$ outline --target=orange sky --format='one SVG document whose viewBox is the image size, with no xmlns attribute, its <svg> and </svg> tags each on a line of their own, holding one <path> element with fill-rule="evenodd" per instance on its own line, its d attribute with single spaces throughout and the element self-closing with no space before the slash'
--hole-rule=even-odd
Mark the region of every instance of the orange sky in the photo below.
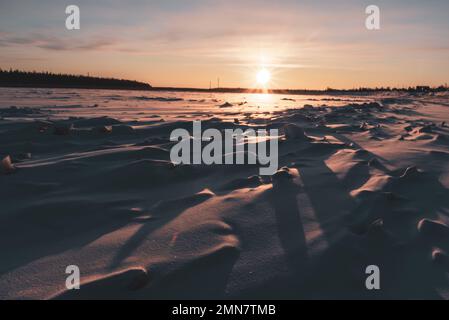
<svg viewBox="0 0 449 320">
<path fill-rule="evenodd" d="M 272 73 L 272 80 L 268 86 L 275 88 L 349 88 L 363 86 L 378 86 L 439 85 L 447 82 L 449 71 L 449 47 L 447 43 L 449 1 L 431 0 L 425 3 L 413 0 L 376 1 L 381 9 L 381 30 L 369 31 L 365 27 L 367 1 L 299 1 L 232 0 L 134 1 L 72 1 L 81 8 L 81 31 L 69 31 L 65 29 L 65 4 L 52 0 L 32 1 L 18 0 L 10 3 L 0 2 L 0 67 L 83 74 L 129 78 L 147 82 L 155 86 L 209 87 L 210 80 L 215 85 L 219 76 L 223 87 L 257 87 L 256 74 L 264 67 Z"/>
</svg>

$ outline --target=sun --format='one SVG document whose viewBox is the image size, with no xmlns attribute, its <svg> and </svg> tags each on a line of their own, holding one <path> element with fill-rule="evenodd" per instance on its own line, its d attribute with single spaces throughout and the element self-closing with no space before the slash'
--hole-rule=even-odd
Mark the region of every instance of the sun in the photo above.
<svg viewBox="0 0 449 320">
<path fill-rule="evenodd" d="M 262 70 L 259 70 L 256 76 L 257 83 L 260 85 L 265 86 L 270 82 L 271 76 L 270 72 L 269 71 L 265 69 L 260 69 Z"/>
</svg>

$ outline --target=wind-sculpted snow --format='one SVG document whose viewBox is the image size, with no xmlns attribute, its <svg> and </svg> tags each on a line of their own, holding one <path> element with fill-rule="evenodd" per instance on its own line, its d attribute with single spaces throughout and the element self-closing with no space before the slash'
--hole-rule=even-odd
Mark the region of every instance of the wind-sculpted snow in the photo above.
<svg viewBox="0 0 449 320">
<path fill-rule="evenodd" d="M 0 188 L 1 200 L 0 223 L 0 298 L 76 299 L 93 298 L 131 299 L 260 298 L 348 298 L 367 299 L 390 298 L 449 298 L 448 269 L 449 231 L 449 134 L 448 97 L 443 95 L 412 96 L 395 94 L 356 96 L 301 96 L 158 92 L 147 93 L 57 89 L 0 89 Z M 261 176 L 255 165 L 177 164 L 170 161 L 171 132 L 176 129 L 191 130 L 193 120 L 201 120 L 204 128 L 224 129 L 279 129 L 279 169 L 273 176 Z M 366 266 L 375 264 L 380 267 L 382 291 L 370 291 L 365 288 Z M 66 268 L 69 264 L 78 266 L 81 274 L 81 290 L 66 290 Z"/>
</svg>

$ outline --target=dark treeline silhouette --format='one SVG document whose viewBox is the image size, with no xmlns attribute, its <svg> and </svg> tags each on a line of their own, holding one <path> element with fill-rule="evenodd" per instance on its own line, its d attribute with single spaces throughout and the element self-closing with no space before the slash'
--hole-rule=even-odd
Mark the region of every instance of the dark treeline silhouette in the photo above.
<svg viewBox="0 0 449 320">
<path fill-rule="evenodd" d="M 4 70 L 0 69 L 0 87 L 25 87 L 48 88 L 69 88 L 92 89 L 110 89 L 133 90 L 148 90 L 152 88 L 149 84 L 135 81 L 119 79 L 94 77 L 78 75 L 56 74 L 48 72 L 29 72 L 17 70 Z"/>
</svg>

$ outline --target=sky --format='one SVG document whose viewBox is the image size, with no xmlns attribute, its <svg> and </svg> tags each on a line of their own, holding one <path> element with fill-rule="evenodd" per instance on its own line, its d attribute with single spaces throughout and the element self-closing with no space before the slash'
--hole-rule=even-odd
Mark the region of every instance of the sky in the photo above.
<svg viewBox="0 0 449 320">
<path fill-rule="evenodd" d="M 154 86 L 201 87 L 217 86 L 217 77 L 222 87 L 257 87 L 256 76 L 262 69 L 268 70 L 271 75 L 270 88 L 301 88 L 310 89 L 388 86 L 440 85 L 449 82 L 449 0 L 443 0 L 322 0 L 135 0 L 131 1 L 121 0 L 0 0 L 0 68 L 7 69 L 12 68 L 124 78 L 147 82 Z M 80 8 L 81 30 L 67 30 L 65 26 L 66 15 L 65 8 L 69 5 L 76 5 Z M 380 30 L 367 30 L 365 8 L 370 5 L 377 5 L 380 9 Z"/>
</svg>

